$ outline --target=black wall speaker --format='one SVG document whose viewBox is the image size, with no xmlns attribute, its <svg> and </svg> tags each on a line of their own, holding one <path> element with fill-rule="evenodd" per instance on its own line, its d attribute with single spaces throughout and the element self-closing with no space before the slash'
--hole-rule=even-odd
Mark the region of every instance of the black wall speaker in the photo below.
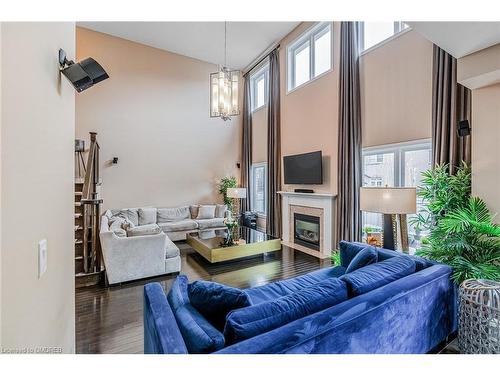
<svg viewBox="0 0 500 375">
<path fill-rule="evenodd" d="M 67 60 L 65 51 L 60 48 L 59 55 L 59 61 L 61 68 L 61 72 L 71 83 L 77 92 L 81 92 L 106 79 L 110 77 L 109 76 L 101 65 L 92 58 L 88 58 L 78 63 L 74 63 L 73 61 Z"/>
<path fill-rule="evenodd" d="M 471 129 L 469 125 L 469 121 L 467 120 L 461 120 L 463 121 L 459 121 L 457 131 L 459 137 L 462 137 L 467 136 L 471 134 Z"/>
</svg>

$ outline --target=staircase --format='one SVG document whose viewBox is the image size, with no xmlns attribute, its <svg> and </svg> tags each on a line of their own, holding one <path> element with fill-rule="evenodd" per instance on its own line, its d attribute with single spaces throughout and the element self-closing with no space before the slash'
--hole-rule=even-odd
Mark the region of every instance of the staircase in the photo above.
<svg viewBox="0 0 500 375">
<path fill-rule="evenodd" d="M 75 189 L 74 202 L 75 262 L 75 284 L 77 288 L 88 286 L 95 285 L 103 281 L 104 268 L 102 265 L 100 244 L 99 240 L 100 220 L 100 210 L 102 201 L 99 197 L 99 188 L 102 183 L 99 176 L 99 146 L 96 139 L 97 134 L 91 132 L 90 137 L 91 141 L 88 155 L 87 164 L 83 166 L 85 173 L 84 177 L 75 177 L 74 191 Z"/>
</svg>

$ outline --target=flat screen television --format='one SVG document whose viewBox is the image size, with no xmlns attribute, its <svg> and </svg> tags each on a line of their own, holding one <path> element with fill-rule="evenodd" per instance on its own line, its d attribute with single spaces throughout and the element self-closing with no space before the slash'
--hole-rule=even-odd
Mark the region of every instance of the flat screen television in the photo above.
<svg viewBox="0 0 500 375">
<path fill-rule="evenodd" d="M 284 184 L 322 184 L 322 151 L 316 151 L 307 153 L 287 156 L 284 157 Z"/>
</svg>

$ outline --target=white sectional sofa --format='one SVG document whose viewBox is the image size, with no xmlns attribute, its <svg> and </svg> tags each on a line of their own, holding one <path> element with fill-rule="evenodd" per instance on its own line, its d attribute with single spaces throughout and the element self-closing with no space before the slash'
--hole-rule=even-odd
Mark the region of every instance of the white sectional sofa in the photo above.
<svg viewBox="0 0 500 375">
<path fill-rule="evenodd" d="M 100 237 L 103 257 L 109 284 L 113 284 L 180 271 L 181 265 L 179 248 L 171 241 L 186 239 L 187 234 L 206 231 L 225 229 L 224 219 L 226 215 L 227 209 L 225 205 L 194 205 L 172 208 L 156 208 L 150 207 L 107 210 L 102 217 L 101 222 Z"/>
</svg>

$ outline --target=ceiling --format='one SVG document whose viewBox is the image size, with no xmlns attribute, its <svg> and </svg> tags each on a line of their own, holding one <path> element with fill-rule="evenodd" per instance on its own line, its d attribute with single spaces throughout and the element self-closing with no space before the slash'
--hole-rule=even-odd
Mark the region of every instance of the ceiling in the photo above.
<svg viewBox="0 0 500 375">
<path fill-rule="evenodd" d="M 224 64 L 224 22 L 77 22 L 78 26 L 119 37 L 150 46 L 216 64 Z M 227 22 L 227 67 L 241 70 L 246 67 L 263 52 L 274 43 L 279 41 L 301 22 Z"/>
<path fill-rule="evenodd" d="M 456 58 L 459 58 L 496 44 L 500 43 L 500 22 L 407 22 L 412 28 Z"/>
</svg>

